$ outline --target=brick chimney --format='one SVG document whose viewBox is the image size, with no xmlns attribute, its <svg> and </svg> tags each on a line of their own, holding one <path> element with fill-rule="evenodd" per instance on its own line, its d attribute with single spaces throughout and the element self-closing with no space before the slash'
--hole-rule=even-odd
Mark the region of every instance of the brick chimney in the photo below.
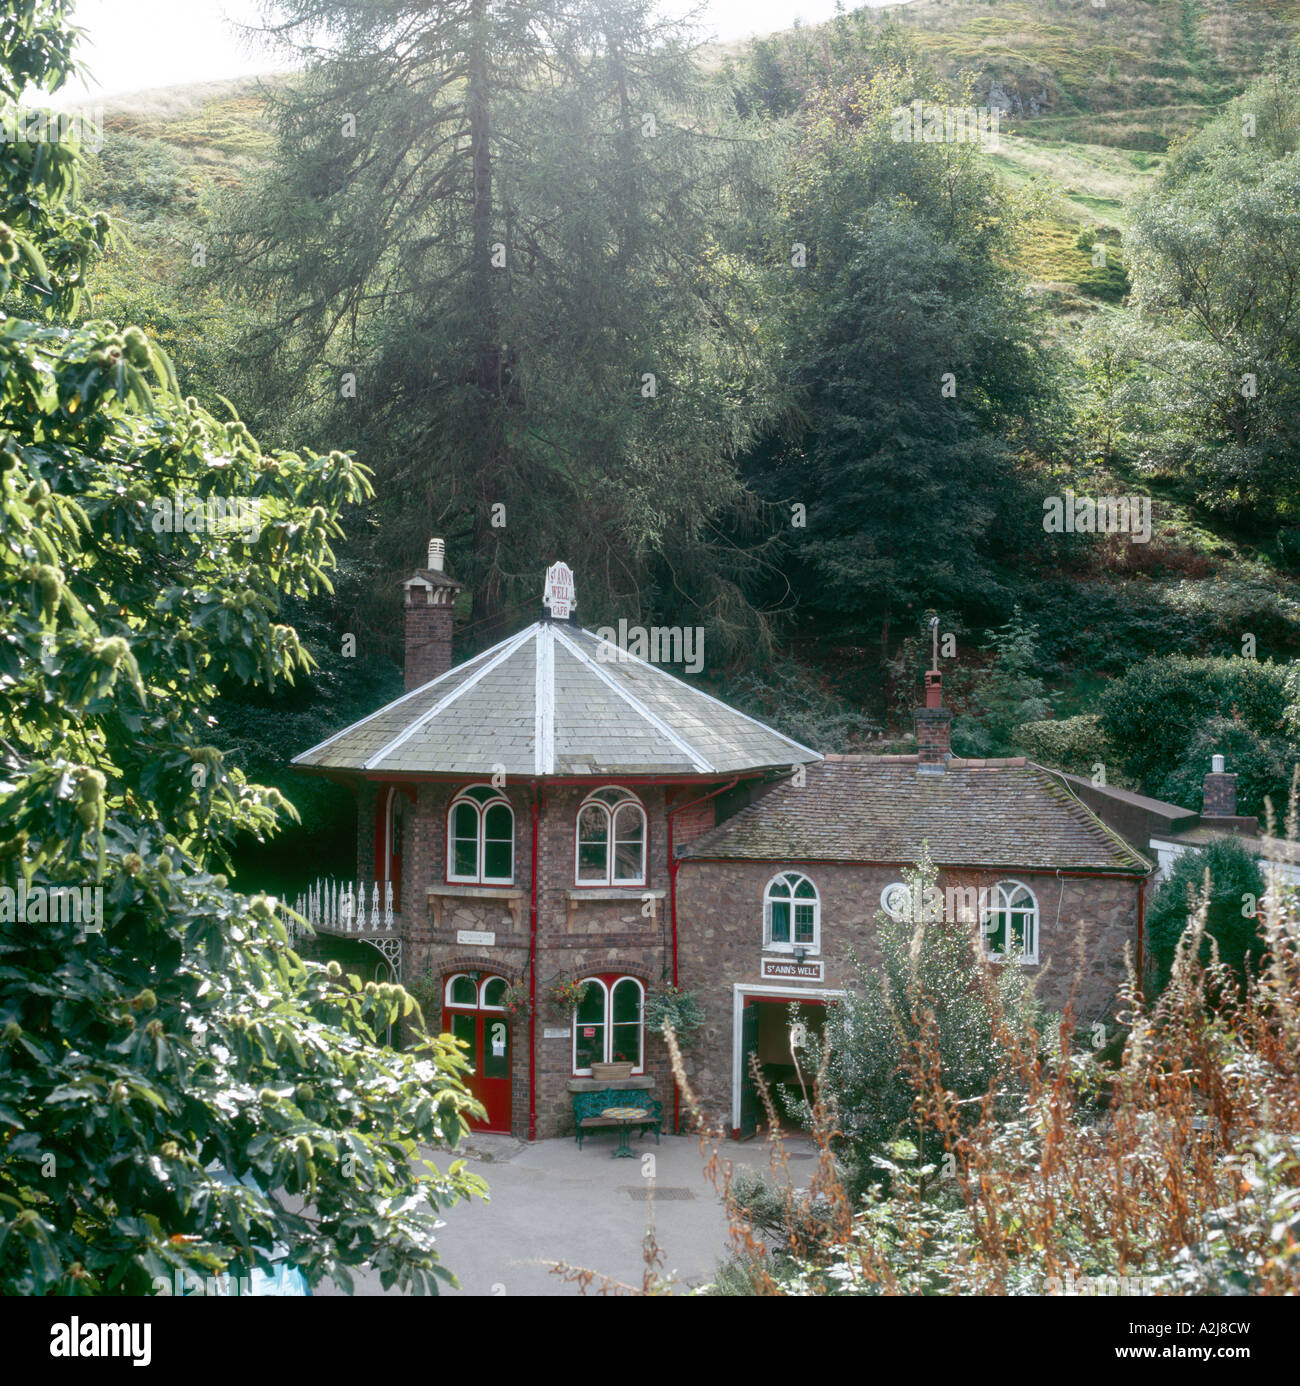
<svg viewBox="0 0 1300 1386">
<path fill-rule="evenodd" d="M 408 692 L 431 681 L 451 668 L 453 610 L 456 593 L 464 587 L 445 572 L 445 542 L 439 537 L 429 541 L 426 569 L 418 569 L 403 583 L 405 610 L 405 645 L 404 670 L 405 688 Z"/>
<path fill-rule="evenodd" d="M 915 711 L 916 732 L 919 756 L 918 773 L 943 774 L 951 752 L 951 711 L 942 706 L 942 676 L 938 668 L 927 671 L 925 678 L 925 704 Z"/>
<path fill-rule="evenodd" d="M 1235 817 L 1237 805 L 1237 774 L 1224 772 L 1225 756 L 1216 754 L 1212 758 L 1212 771 L 1204 776 L 1202 817 Z"/>
</svg>

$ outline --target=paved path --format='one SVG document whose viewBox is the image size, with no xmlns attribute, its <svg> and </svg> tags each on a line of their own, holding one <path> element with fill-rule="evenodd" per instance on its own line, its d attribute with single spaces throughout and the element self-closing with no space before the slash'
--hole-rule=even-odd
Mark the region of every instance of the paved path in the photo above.
<svg viewBox="0 0 1300 1386">
<path fill-rule="evenodd" d="M 475 1135 L 467 1153 L 490 1188 L 491 1200 L 462 1203 L 445 1212 L 437 1244 L 444 1263 L 459 1277 L 462 1295 L 578 1295 L 580 1290 L 549 1271 L 546 1262 L 563 1261 L 639 1288 L 643 1273 L 642 1248 L 649 1207 L 644 1195 L 652 1172 L 656 1189 L 653 1217 L 664 1270 L 675 1274 L 680 1286 L 709 1282 L 728 1245 L 726 1218 L 719 1198 L 704 1173 L 698 1138 L 665 1135 L 657 1147 L 652 1138 L 632 1142 L 638 1159 L 613 1159 L 616 1136 L 606 1134 L 587 1140 L 581 1152 L 572 1139 L 555 1139 L 528 1144 L 503 1136 Z M 769 1173 L 768 1147 L 759 1141 L 725 1144 L 722 1153 L 733 1165 Z M 809 1142 L 787 1137 L 786 1146 L 793 1182 L 804 1185 L 815 1167 Z M 358 1275 L 357 1293 L 382 1293 L 376 1276 Z M 445 1169 L 446 1155 L 434 1162 Z M 317 1294 L 335 1292 L 322 1286 Z"/>
</svg>

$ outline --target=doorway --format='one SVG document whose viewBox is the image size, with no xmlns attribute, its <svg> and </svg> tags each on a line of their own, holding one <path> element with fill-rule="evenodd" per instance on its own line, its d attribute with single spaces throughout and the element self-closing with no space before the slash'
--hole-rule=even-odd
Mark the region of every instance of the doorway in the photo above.
<svg viewBox="0 0 1300 1386">
<path fill-rule="evenodd" d="M 501 976 L 459 973 L 448 977 L 445 985 L 442 1029 L 464 1043 L 471 1070 L 466 1079 L 467 1086 L 486 1111 L 486 1118 L 469 1122 L 472 1130 L 509 1133 L 511 1129 L 511 1024 L 500 1004 L 508 982 Z"/>
<path fill-rule="evenodd" d="M 800 1070 L 811 1098 L 811 1081 L 816 1062 L 814 1056 L 824 1031 L 827 1002 L 840 993 L 828 991 L 792 991 L 781 989 L 745 988 L 735 987 L 733 1062 L 733 1138 L 743 1139 L 754 1135 L 767 1120 L 759 1088 L 751 1070 L 754 1057 L 774 1100 L 783 1131 L 804 1129 L 787 1109 L 779 1089 L 788 1089 L 797 1097 L 803 1093 L 799 1080 Z M 791 1004 L 797 1008 L 792 1021 Z"/>
</svg>

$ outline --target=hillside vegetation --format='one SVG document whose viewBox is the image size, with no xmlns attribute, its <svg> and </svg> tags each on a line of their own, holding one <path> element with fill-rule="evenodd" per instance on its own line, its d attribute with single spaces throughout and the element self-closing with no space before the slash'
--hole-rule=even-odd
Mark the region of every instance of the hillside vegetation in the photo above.
<svg viewBox="0 0 1300 1386">
<path fill-rule="evenodd" d="M 1158 412 L 1124 333 L 1155 340 L 1137 318 L 1130 239 L 1135 209 L 1186 140 L 1218 119 L 1299 27 L 1300 1 L 1148 0 L 970 4 L 918 3 L 851 13 L 827 24 L 704 51 L 700 64 L 755 132 L 767 121 L 842 122 L 843 112 L 818 112 L 815 93 L 827 85 L 870 92 L 869 102 L 906 100 L 912 81 L 931 98 L 1004 109 L 998 143 L 955 165 L 973 200 L 987 197 L 982 172 L 991 172 L 1011 201 L 983 274 L 1005 266 L 1054 361 L 1037 385 L 1041 364 L 995 365 L 979 349 L 969 363 L 1006 460 L 1015 459 L 1015 504 L 999 482 L 966 508 L 977 551 L 939 553 L 929 597 L 959 641 L 948 689 L 970 733 L 967 752 L 1006 750 L 1007 718 L 990 734 L 986 708 L 1002 694 L 1030 720 L 1092 713 L 1105 686 L 1140 661 L 1176 652 L 1215 659 L 1238 654 L 1246 631 L 1270 660 L 1300 656 L 1300 519 L 1283 506 L 1269 517 L 1204 485 L 1185 464 L 1190 444 L 1151 425 Z M 335 361 L 293 391 L 294 411 L 269 405 L 266 392 L 291 395 L 246 354 L 259 332 L 276 371 L 286 359 L 266 312 L 285 286 L 251 281 L 231 260 L 230 226 L 255 224 L 287 158 L 269 101 L 292 96 L 300 82 L 279 76 L 133 94 L 109 105 L 106 147 L 87 167 L 87 198 L 112 212 L 119 234 L 93 286 L 100 315 L 143 324 L 172 356 L 183 387 L 208 403 L 230 397 L 265 436 L 297 428 L 322 445 L 358 446 L 365 461 L 407 456 L 408 398 L 393 400 L 394 416 L 366 415 L 357 435 L 325 398 Z M 905 732 L 922 642 L 912 626 L 923 583 L 864 622 L 850 582 L 839 608 L 828 576 L 870 529 L 878 506 L 849 509 L 842 475 L 828 493 L 828 574 L 797 573 L 779 549 L 753 549 L 708 601 L 733 668 L 710 666 L 714 689 L 812 740 L 863 742 L 870 727 Z M 380 664 L 398 654 L 387 612 L 392 574 L 426 526 L 423 476 L 413 462 L 397 462 L 374 514 L 347 545 L 338 609 L 317 617 L 311 646 L 328 667 L 332 629 L 358 630 Z M 758 262 L 797 230 L 791 215 L 821 218 L 819 236 L 829 245 L 838 216 L 874 215 L 859 181 L 806 182 L 794 171 L 770 211 L 755 203 L 700 262 L 745 284 L 730 313 L 756 288 L 776 303 L 785 291 Z M 1151 496 L 1153 540 L 1137 546 L 1118 537 L 1065 547 L 1034 536 L 1036 496 L 1064 491 Z M 771 514 L 811 472 L 799 446 L 769 430 L 741 449 L 741 479 Z M 792 346 L 802 332 L 825 333 L 844 306 L 828 280 L 819 319 L 774 318 L 754 328 L 774 359 L 823 352 L 826 372 L 849 359 L 854 301 L 843 338 Z M 668 619 L 700 619 L 679 601 L 682 590 L 709 593 L 720 572 L 679 555 L 650 574 L 637 599 Z M 875 227 L 879 252 L 923 296 L 945 291 L 914 235 Z M 968 503 L 950 483 L 970 468 L 937 464 L 951 438 L 926 442 L 933 474 L 918 493 L 913 529 L 940 505 L 950 517 Z M 283 783 L 279 744 L 258 750 L 260 720 L 270 709 L 226 709 L 254 772 Z M 303 714 L 318 721 L 351 717 L 358 681 L 334 669 L 318 679 Z M 916 370 L 968 331 L 957 318 L 947 332 L 929 307 L 917 320 Z M 390 372 L 413 370 L 400 320 L 386 346 L 364 324 L 357 339 Z M 1019 668 L 1042 692 L 1019 697 L 1008 644 L 992 634 L 1015 608 L 1024 624 Z M 1020 311 L 990 288 L 988 304 L 961 307 L 979 332 L 985 315 L 1008 324 Z M 780 614 L 757 634 L 725 632 L 749 600 Z M 727 546 L 750 552 L 753 519 L 716 521 Z M 660 496 L 646 493 L 630 520 L 663 531 Z M 752 659 L 774 636 L 791 658 L 757 674 Z M 544 137 L 539 159 L 569 159 L 559 125 Z M 584 171 L 574 164 L 572 216 L 585 213 Z M 896 183 L 917 207 L 942 185 Z M 466 650 L 492 625 L 476 610 Z M 821 158 L 819 133 L 790 158 Z M 1051 734 L 1062 758 L 1092 754 Z M 312 187 L 311 151 L 298 150 L 305 187 Z M 777 388 L 755 377 L 736 397 Z M 845 370 L 873 374 L 880 364 L 866 357 Z M 549 313 L 544 292 L 523 311 Z M 546 387 L 574 393 L 561 372 Z M 925 565 L 926 546 L 913 544 L 911 562 Z M 791 612 L 787 579 L 803 587 Z M 316 252 L 332 263 L 323 227 Z M 806 391 L 796 372 L 780 388 Z M 873 418 L 896 408 L 884 394 Z M 580 294 L 563 312 L 583 313 Z"/>
</svg>

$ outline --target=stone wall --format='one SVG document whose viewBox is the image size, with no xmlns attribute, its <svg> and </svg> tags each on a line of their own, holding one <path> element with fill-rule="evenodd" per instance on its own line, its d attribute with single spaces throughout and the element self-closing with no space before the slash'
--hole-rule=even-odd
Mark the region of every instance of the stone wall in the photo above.
<svg viewBox="0 0 1300 1386">
<path fill-rule="evenodd" d="M 818 863 L 806 864 L 683 860 L 677 878 L 680 985 L 698 992 L 707 1016 L 702 1040 L 689 1057 L 688 1070 L 711 1117 L 731 1126 L 733 1083 L 733 1015 L 736 983 L 773 989 L 790 996 L 843 987 L 852 975 L 846 954 L 850 945 L 869 966 L 879 961 L 874 919 L 885 887 L 902 880 L 902 867 Z M 1138 880 L 1121 878 L 1087 878 L 1036 872 L 940 872 L 937 884 L 979 887 L 1014 878 L 1032 889 L 1039 904 L 1039 963 L 1028 970 L 1045 1002 L 1059 1010 L 1071 1001 L 1078 1026 L 1112 1012 L 1124 974 L 1124 949 L 1136 944 Z M 823 981 L 774 980 L 762 978 L 763 896 L 768 882 L 782 869 L 799 869 L 817 886 L 821 901 L 820 955 L 825 968 Z"/>
</svg>

